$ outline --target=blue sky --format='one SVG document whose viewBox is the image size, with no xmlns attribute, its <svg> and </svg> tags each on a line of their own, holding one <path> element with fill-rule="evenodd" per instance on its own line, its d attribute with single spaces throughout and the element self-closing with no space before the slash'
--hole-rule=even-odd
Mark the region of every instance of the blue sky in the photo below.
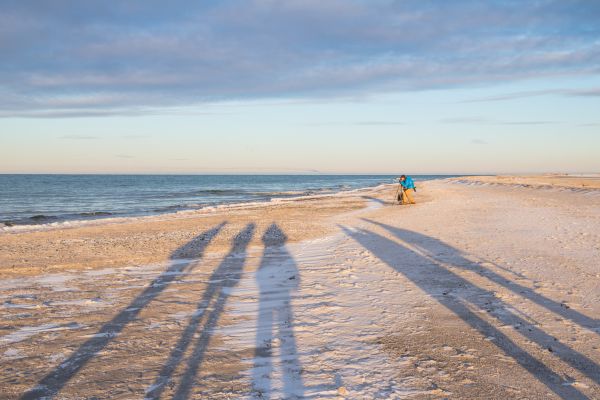
<svg viewBox="0 0 600 400">
<path fill-rule="evenodd" d="M 600 2 L 591 1 L 440 1 L 264 0 L 192 2 L 124 1 L 118 2 L 84 1 L 24 2 L 0 0 L 0 149 L 0 172 L 225 173 L 247 172 L 426 173 L 587 172 L 600 171 L 600 26 Z"/>
</svg>

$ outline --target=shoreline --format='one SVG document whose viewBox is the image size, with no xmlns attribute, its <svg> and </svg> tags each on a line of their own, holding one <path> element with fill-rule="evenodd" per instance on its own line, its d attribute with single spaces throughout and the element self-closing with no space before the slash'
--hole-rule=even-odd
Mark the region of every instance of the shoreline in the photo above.
<svg viewBox="0 0 600 400">
<path fill-rule="evenodd" d="M 151 211 L 140 215 L 116 215 L 101 211 L 97 212 L 99 218 L 79 218 L 59 220 L 54 222 L 23 224 L 0 222 L 0 235 L 7 233 L 21 233 L 92 226 L 99 226 L 105 224 L 115 224 L 133 222 L 149 222 L 155 220 L 177 218 L 183 218 L 206 215 L 233 210 L 248 209 L 254 209 L 262 207 L 276 206 L 282 203 L 290 203 L 302 201 L 324 199 L 341 196 L 351 196 L 361 192 L 378 191 L 390 184 L 383 183 L 378 185 L 352 189 L 342 189 L 320 194 L 306 194 L 291 196 L 274 197 L 268 200 L 260 201 L 242 201 L 203 206 L 196 208 L 183 209 L 175 211 L 155 212 Z M 52 216 L 42 216 L 46 218 L 55 218 Z M 80 213 L 84 214 L 97 214 L 95 213 Z M 37 218 L 35 216 L 27 219 Z"/>
<path fill-rule="evenodd" d="M 304 240 L 323 237 L 335 230 L 335 226 L 330 223 L 330 219 L 348 212 L 366 209 L 369 200 L 365 197 L 374 196 L 390 190 L 393 185 L 383 184 L 373 187 L 354 189 L 330 194 L 301 196 L 265 202 L 241 203 L 217 206 L 203 209 L 137 217 L 108 218 L 92 220 L 27 226 L 17 226 L 0 230 L 0 248 L 4 249 L 0 262 L 3 267 L 0 271 L 0 279 L 20 275 L 33 275 L 65 270 L 93 269 L 105 267 L 162 263 L 172 258 L 176 248 L 192 238 L 204 229 L 223 224 L 222 232 L 211 244 L 209 252 L 222 252 L 227 246 L 235 230 L 243 224 L 251 221 L 261 228 L 271 221 L 278 220 L 286 233 L 288 242 L 293 243 Z M 175 257 L 186 258 L 185 251 Z M 260 245 L 256 240 L 249 245 Z"/>
<path fill-rule="evenodd" d="M 158 218 L 177 218 L 181 216 L 208 214 L 224 211 L 231 209 L 264 207 L 283 202 L 301 201 L 305 199 L 317 199 L 349 194 L 356 192 L 373 190 L 393 184 L 383 183 L 377 185 L 348 189 L 322 189 L 323 193 L 319 193 L 314 190 L 302 191 L 286 191 L 280 192 L 281 196 L 277 196 L 264 200 L 250 200 L 228 201 L 218 204 L 171 205 L 160 209 L 130 213 L 107 211 L 88 211 L 60 216 L 40 214 L 18 220 L 0 221 L 0 235 L 7 233 L 29 232 L 39 230 L 65 229 L 82 226 L 99 225 L 106 223 L 125 223 L 136 220 L 146 221 Z M 493 185 L 525 188 L 546 189 L 560 188 L 576 192 L 595 191 L 600 190 L 600 174 L 593 174 L 559 174 L 525 175 L 454 175 L 421 181 L 422 182 L 441 180 L 464 184 Z M 40 221 L 29 223 L 24 221 Z"/>
<path fill-rule="evenodd" d="M 0 189 L 4 191 L 0 213 L 0 228 L 29 225 L 44 225 L 75 221 L 82 221 L 109 218 L 141 217 L 210 208 L 225 205 L 274 201 L 302 196 L 321 195 L 374 187 L 380 184 L 391 182 L 392 175 L 229 175 L 225 176 L 211 175 L 69 175 L 0 175 Z M 439 176 L 419 175 L 419 179 L 431 179 Z"/>
</svg>

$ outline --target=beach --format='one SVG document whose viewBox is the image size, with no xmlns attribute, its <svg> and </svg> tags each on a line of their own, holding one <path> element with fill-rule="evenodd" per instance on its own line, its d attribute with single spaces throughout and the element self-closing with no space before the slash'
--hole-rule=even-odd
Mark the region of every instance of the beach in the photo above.
<svg viewBox="0 0 600 400">
<path fill-rule="evenodd" d="M 113 399 L 206 398 L 491 399 L 592 399 L 600 397 L 600 176 L 541 175 L 537 176 L 462 177 L 419 182 L 415 206 L 393 205 L 396 186 L 388 185 L 324 195 L 304 196 L 263 203 L 233 205 L 170 214 L 91 221 L 71 226 L 34 227 L 0 232 L 0 391 L 3 398 L 109 398 Z"/>
</svg>

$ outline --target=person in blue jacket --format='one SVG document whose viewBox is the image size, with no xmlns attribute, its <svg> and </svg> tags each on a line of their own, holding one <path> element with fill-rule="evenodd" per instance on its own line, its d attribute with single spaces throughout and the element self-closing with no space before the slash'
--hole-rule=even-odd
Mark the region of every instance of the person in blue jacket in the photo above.
<svg viewBox="0 0 600 400">
<path fill-rule="evenodd" d="M 403 175 L 399 178 L 399 182 L 402 189 L 401 200 L 399 196 L 398 200 L 401 201 L 401 204 L 415 204 L 413 197 L 413 195 L 416 189 L 413 179 L 409 176 Z"/>
</svg>

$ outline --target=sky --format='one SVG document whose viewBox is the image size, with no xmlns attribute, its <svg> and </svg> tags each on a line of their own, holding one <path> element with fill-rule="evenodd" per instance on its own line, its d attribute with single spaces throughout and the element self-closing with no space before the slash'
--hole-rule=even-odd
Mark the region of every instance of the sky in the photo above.
<svg viewBox="0 0 600 400">
<path fill-rule="evenodd" d="M 475 173 L 600 172 L 600 2 L 585 0 L 488 1 L 462 0 L 291 0 L 153 1 L 0 1 L 0 173 Z"/>
</svg>

